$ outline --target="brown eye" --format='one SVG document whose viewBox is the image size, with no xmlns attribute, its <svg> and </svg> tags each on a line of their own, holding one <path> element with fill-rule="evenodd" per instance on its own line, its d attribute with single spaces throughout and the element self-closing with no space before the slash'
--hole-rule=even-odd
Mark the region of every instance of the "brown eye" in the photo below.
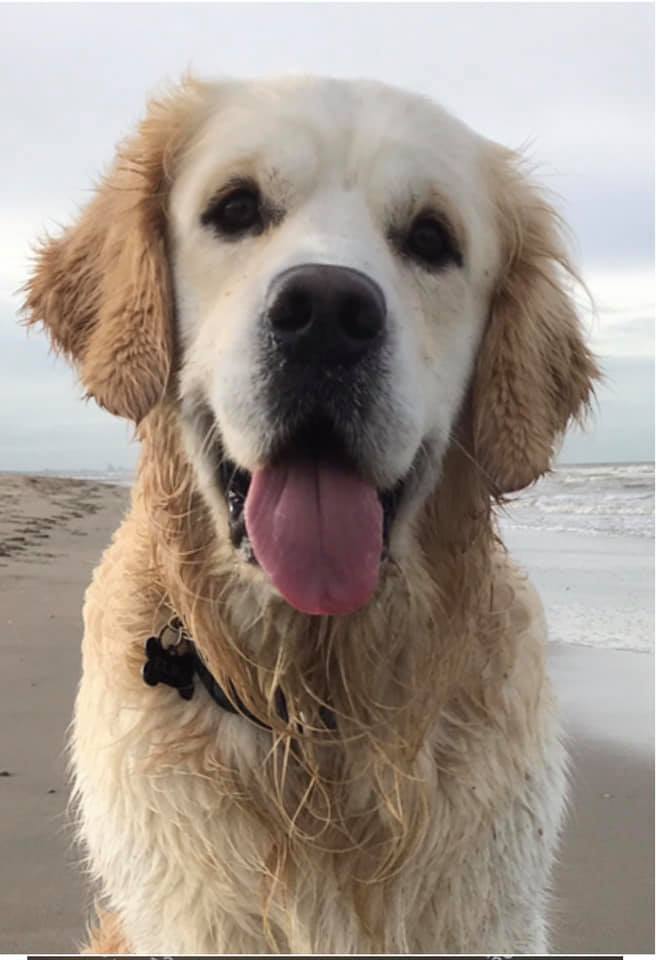
<svg viewBox="0 0 656 960">
<path fill-rule="evenodd" d="M 202 224 L 211 226 L 220 234 L 227 237 L 236 237 L 247 232 L 262 229 L 261 199 L 259 192 L 255 187 L 247 186 L 240 186 L 211 204 L 201 217 Z"/>
<path fill-rule="evenodd" d="M 448 230 L 441 222 L 431 215 L 424 214 L 419 216 L 413 223 L 407 235 L 405 245 L 405 252 L 414 259 L 431 266 L 440 266 L 452 261 L 458 265 L 462 265 L 462 257 L 455 245 Z"/>
</svg>

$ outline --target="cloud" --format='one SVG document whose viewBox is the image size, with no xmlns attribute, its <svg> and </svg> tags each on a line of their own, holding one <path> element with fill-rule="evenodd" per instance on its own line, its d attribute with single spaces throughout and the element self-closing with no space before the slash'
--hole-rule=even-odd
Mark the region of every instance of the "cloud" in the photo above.
<svg viewBox="0 0 656 960">
<path fill-rule="evenodd" d="M 616 357 L 641 357 L 649 359 L 654 356 L 654 330 L 656 318 L 656 286 L 653 269 L 632 268 L 617 270 L 597 269 L 583 275 L 594 301 L 594 311 L 589 304 L 581 301 L 581 311 L 585 319 L 593 348 L 602 355 Z"/>
</svg>

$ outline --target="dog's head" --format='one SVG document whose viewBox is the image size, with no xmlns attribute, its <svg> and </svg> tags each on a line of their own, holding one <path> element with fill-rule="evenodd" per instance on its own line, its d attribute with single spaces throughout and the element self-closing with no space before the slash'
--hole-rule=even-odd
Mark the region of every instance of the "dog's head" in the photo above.
<svg viewBox="0 0 656 960">
<path fill-rule="evenodd" d="M 528 485 L 548 468 L 556 439 L 588 402 L 595 370 L 564 283 L 569 269 L 554 213 L 523 174 L 517 156 L 481 138 L 427 100 L 371 82 L 289 78 L 270 82 L 188 83 L 167 100 L 153 104 L 137 135 L 120 149 L 118 161 L 76 226 L 42 247 L 26 301 L 30 320 L 44 322 L 56 346 L 75 361 L 88 393 L 110 411 L 140 422 L 159 402 L 176 398 L 189 460 L 220 528 L 245 566 L 256 560 L 262 578 L 301 611 L 327 614 L 349 613 L 368 602 L 378 583 L 382 556 L 407 550 L 417 508 L 440 482 L 440 466 L 464 417 L 468 425 L 462 439 L 493 496 Z"/>
</svg>

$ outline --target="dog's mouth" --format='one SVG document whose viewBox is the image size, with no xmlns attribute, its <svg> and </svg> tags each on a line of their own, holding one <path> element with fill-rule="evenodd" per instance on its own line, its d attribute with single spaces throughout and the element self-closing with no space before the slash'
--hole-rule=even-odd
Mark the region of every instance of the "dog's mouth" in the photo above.
<svg viewBox="0 0 656 960">
<path fill-rule="evenodd" d="M 243 549 L 249 559 L 259 564 L 280 594 L 296 609 L 314 615 L 342 615 L 353 612 L 370 601 L 378 582 L 380 565 L 389 543 L 390 532 L 409 481 L 405 479 L 388 490 L 380 490 L 363 476 L 329 423 L 315 419 L 283 443 L 265 466 L 252 473 L 223 458 L 219 468 L 219 479 L 228 507 L 231 539 L 234 545 Z"/>
</svg>

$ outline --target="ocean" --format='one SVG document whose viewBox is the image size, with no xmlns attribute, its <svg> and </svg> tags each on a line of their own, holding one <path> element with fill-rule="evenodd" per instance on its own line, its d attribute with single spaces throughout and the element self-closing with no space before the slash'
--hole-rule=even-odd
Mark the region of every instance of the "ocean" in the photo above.
<svg viewBox="0 0 656 960">
<path fill-rule="evenodd" d="M 539 591 L 545 609 L 550 637 L 552 642 L 647 653 L 654 649 L 654 466 L 650 463 L 616 463 L 560 466 L 529 489 L 515 495 L 499 514 L 502 536 L 514 559 L 524 568 Z"/>
<path fill-rule="evenodd" d="M 503 525 L 507 528 L 551 531 L 556 532 L 631 536 L 645 538 L 654 538 L 654 465 L 650 463 L 614 463 L 610 464 L 588 464 L 556 467 L 552 473 L 544 477 L 534 486 L 513 496 L 502 512 Z"/>
</svg>

